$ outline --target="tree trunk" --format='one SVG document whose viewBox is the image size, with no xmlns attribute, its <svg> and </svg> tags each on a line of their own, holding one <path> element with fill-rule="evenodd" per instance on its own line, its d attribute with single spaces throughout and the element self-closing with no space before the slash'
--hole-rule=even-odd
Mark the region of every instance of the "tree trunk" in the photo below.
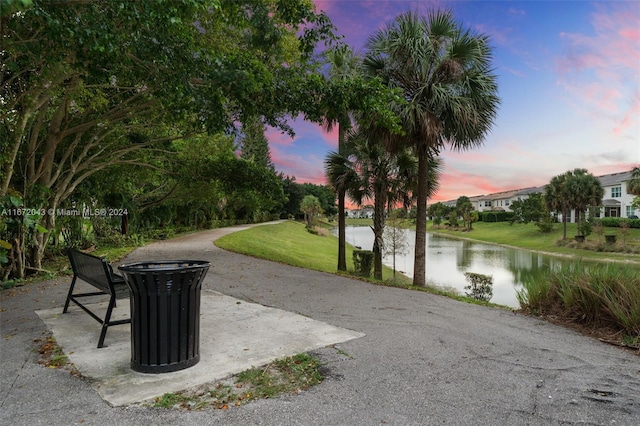
<svg viewBox="0 0 640 426">
<path fill-rule="evenodd" d="M 394 243 L 393 252 L 393 278 L 394 284 L 396 281 L 396 248 Z"/>
<path fill-rule="evenodd" d="M 55 202 L 50 202 L 48 210 L 53 214 L 47 214 L 43 217 L 44 223 L 42 225 L 46 230 L 46 232 L 41 232 L 36 229 L 33 230 L 33 240 L 34 244 L 31 261 L 34 267 L 38 269 L 42 269 L 42 261 L 49 238 L 49 234 L 55 229 L 56 210 L 59 205 Z"/>
<path fill-rule="evenodd" d="M 344 188 L 340 188 L 338 192 L 338 237 L 339 241 L 338 254 L 338 265 L 337 267 L 338 271 L 347 271 L 346 260 L 346 232 L 345 203 L 345 192 Z"/>
<path fill-rule="evenodd" d="M 418 157 L 418 181 L 416 229 L 415 238 L 414 268 L 413 285 L 422 287 L 426 287 L 426 216 L 427 212 L 426 209 L 428 190 L 428 168 L 429 154 L 426 150 L 420 150 Z"/>
<path fill-rule="evenodd" d="M 382 254 L 383 242 L 384 220 L 384 215 L 386 202 L 385 197 L 384 190 L 377 189 L 376 191 L 374 203 L 374 219 L 373 217 L 374 225 L 374 242 L 373 246 L 374 260 L 374 278 L 382 281 Z"/>
<path fill-rule="evenodd" d="M 563 217 L 563 240 L 566 240 L 567 228 L 567 213 L 565 209 L 562 213 Z"/>
<path fill-rule="evenodd" d="M 8 191 L 14 171 L 14 167 L 18 153 L 22 144 L 22 140 L 26 127 L 28 119 L 26 114 L 22 116 L 9 140 L 8 144 L 9 146 L 3 155 L 6 155 L 5 162 L 2 172 L 2 179 L 0 179 L 0 196 L 5 196 Z"/>
<path fill-rule="evenodd" d="M 22 227 L 19 233 L 19 237 L 15 238 L 12 242 L 12 247 L 10 253 L 10 270 L 14 270 L 12 275 L 10 271 L 8 275 L 18 279 L 25 278 L 26 265 L 25 250 L 24 238 L 23 231 Z"/>
<path fill-rule="evenodd" d="M 346 228 L 345 205 L 345 192 L 344 185 L 339 185 L 341 186 L 338 192 L 338 237 L 339 241 L 338 254 L 338 265 L 337 267 L 338 271 L 347 271 L 346 260 Z M 345 126 L 338 122 L 338 154 L 345 156 Z"/>
<path fill-rule="evenodd" d="M 128 235 L 129 233 L 129 218 L 128 213 L 126 213 L 121 216 L 121 235 Z"/>
</svg>

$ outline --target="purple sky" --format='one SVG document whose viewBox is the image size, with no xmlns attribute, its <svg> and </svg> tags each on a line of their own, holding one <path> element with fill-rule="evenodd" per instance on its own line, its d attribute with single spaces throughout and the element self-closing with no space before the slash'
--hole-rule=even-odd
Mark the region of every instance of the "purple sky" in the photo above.
<svg viewBox="0 0 640 426">
<path fill-rule="evenodd" d="M 490 36 L 502 103 L 494 127 L 481 148 L 461 153 L 446 150 L 443 154 L 444 168 L 440 190 L 432 201 L 440 201 L 546 184 L 554 176 L 579 167 L 598 175 L 627 170 L 640 163 L 640 1 L 599 2 L 579 1 L 379 1 L 313 0 L 318 9 L 325 11 L 356 53 L 362 53 L 368 36 L 403 12 L 416 10 L 426 15 L 430 8 L 449 8 L 463 25 Z M 337 147 L 337 135 L 325 133 L 318 125 L 298 119 L 292 122 L 297 135 L 293 139 L 270 128 L 267 133 L 273 160 L 277 170 L 296 177 L 298 182 L 326 183 L 323 167 L 325 155 Z"/>
</svg>

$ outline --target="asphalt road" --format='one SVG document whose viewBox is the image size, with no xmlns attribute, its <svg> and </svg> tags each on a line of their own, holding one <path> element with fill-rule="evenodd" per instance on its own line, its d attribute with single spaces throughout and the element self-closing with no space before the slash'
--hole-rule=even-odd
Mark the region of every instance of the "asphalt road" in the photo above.
<svg viewBox="0 0 640 426">
<path fill-rule="evenodd" d="M 179 411 L 132 406 L 112 408 L 87 383 L 63 370 L 46 369 L 38 364 L 37 342 L 48 330 L 33 311 L 63 305 L 70 278 L 37 283 L 0 293 L 1 360 L 0 379 L 0 425 L 168 425 L 438 425 L 516 425 L 595 424 L 640 425 L 640 357 L 564 328 L 504 310 L 470 305 L 433 294 L 376 286 L 348 278 L 296 268 L 227 252 L 208 242 L 238 228 L 208 231 L 154 244 L 134 251 L 123 262 L 168 259 L 210 259 L 212 266 L 204 286 L 233 297 L 297 313 L 341 327 L 364 333 L 365 337 L 316 351 L 324 364 L 327 376 L 323 383 L 297 395 L 286 395 L 225 410 Z"/>
</svg>

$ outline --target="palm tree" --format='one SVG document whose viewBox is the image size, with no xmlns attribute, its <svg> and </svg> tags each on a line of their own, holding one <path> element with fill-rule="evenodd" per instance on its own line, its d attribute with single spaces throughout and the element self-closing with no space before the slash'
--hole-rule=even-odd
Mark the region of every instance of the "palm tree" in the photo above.
<svg viewBox="0 0 640 426">
<path fill-rule="evenodd" d="M 462 196 L 457 199 L 456 204 L 456 209 L 459 215 L 463 216 L 464 225 L 467 231 L 472 231 L 472 218 L 471 214 L 473 211 L 473 205 L 470 200 L 467 196 Z"/>
<path fill-rule="evenodd" d="M 346 233 L 344 206 L 345 208 L 345 195 L 347 191 L 359 186 L 359 177 L 355 167 L 348 155 L 344 155 L 337 152 L 329 152 L 325 160 L 325 173 L 327 177 L 328 185 L 335 189 L 338 194 L 339 206 L 339 213 L 338 211 L 339 223 L 338 229 L 339 237 L 339 243 L 338 270 L 347 271 L 346 260 L 346 240 L 345 231 Z"/>
<path fill-rule="evenodd" d="M 548 211 L 557 212 L 562 214 L 563 228 L 563 240 L 566 240 L 567 217 L 570 209 L 568 201 L 569 197 L 567 193 L 566 186 L 567 173 L 552 177 L 550 183 L 545 186 L 545 194 L 544 198 Z"/>
<path fill-rule="evenodd" d="M 631 179 L 627 183 L 627 193 L 638 196 L 640 196 L 640 166 L 632 168 L 631 175 Z"/>
<path fill-rule="evenodd" d="M 577 168 L 567 173 L 566 186 L 569 208 L 575 209 L 576 215 L 575 221 L 578 227 L 578 234 L 584 235 L 582 225 L 584 219 L 581 215 L 585 213 L 587 207 L 591 206 L 595 207 L 601 205 L 604 194 L 604 190 L 598 178 L 591 174 L 585 169 L 581 169 Z"/>
<path fill-rule="evenodd" d="M 417 159 L 410 150 L 406 148 L 391 155 L 376 137 L 379 132 L 371 127 L 361 126 L 354 131 L 350 132 L 347 141 L 347 146 L 352 158 L 351 166 L 358 175 L 358 179 L 351 177 L 347 192 L 354 202 L 361 205 L 365 199 L 373 199 L 374 207 L 373 223 L 374 241 L 373 249 L 374 257 L 374 278 L 382 280 L 382 259 L 384 244 L 383 238 L 387 209 L 400 203 L 407 208 L 413 203 L 417 181 Z M 441 170 L 441 158 L 435 158 L 430 161 L 429 188 L 429 195 L 434 194 L 438 187 L 438 180 Z"/>
<path fill-rule="evenodd" d="M 359 71 L 359 59 L 354 55 L 349 46 L 343 44 L 335 47 L 325 53 L 326 62 L 330 65 L 329 74 L 330 79 L 337 83 L 346 81 L 354 77 Z M 324 121 L 324 128 L 328 131 L 333 131 L 334 125 L 338 125 L 338 150 L 337 154 L 346 158 L 345 146 L 345 135 L 351 125 L 351 120 L 349 116 L 349 111 L 341 107 L 337 107 L 327 112 Z M 338 200 L 338 264 L 337 269 L 340 271 L 346 271 L 346 253 L 345 226 L 346 222 L 345 213 L 345 188 L 339 184 L 333 185 L 341 181 L 341 179 L 332 182 L 329 180 L 336 191 Z M 337 161 L 336 168 L 339 162 L 336 156 L 331 161 Z M 332 154 L 330 154 L 327 160 L 328 161 Z"/>
<path fill-rule="evenodd" d="M 409 150 L 405 149 L 391 156 L 386 149 L 372 137 L 368 138 L 361 128 L 350 133 L 345 145 L 348 158 L 335 152 L 330 152 L 325 161 L 325 171 L 329 182 L 333 187 L 342 186 L 353 202 L 362 206 L 364 201 L 374 199 L 374 247 L 374 277 L 382 280 L 382 256 L 384 244 L 383 237 L 385 224 L 386 210 L 401 204 L 405 208 L 410 207 L 415 199 L 415 191 L 417 180 L 417 159 Z M 429 165 L 429 196 L 434 195 L 439 186 L 438 180 L 442 170 L 442 159 L 432 158 Z"/>
<path fill-rule="evenodd" d="M 401 118 L 404 135 L 395 135 L 388 133 L 382 139 L 393 153 L 403 147 L 412 147 L 418 158 L 417 210 L 415 259 L 414 266 L 414 285 L 426 286 L 426 208 L 428 193 L 429 162 L 447 145 L 457 150 L 465 150 L 481 145 L 495 118 L 499 104 L 496 77 L 490 68 L 491 52 L 487 37 L 464 29 L 457 23 L 450 11 L 435 11 L 430 13 L 426 19 L 414 13 L 401 14 L 385 28 L 379 30 L 368 40 L 364 65 L 370 74 L 381 78 L 387 86 L 401 90 L 405 104 L 397 107 L 397 113 Z"/>
</svg>

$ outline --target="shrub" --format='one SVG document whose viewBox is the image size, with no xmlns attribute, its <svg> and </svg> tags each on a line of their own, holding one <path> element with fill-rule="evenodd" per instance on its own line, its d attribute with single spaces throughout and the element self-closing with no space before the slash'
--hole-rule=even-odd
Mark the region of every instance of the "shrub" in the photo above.
<svg viewBox="0 0 640 426">
<path fill-rule="evenodd" d="M 620 227 L 624 223 L 628 223 L 630 228 L 636 228 L 640 229 L 640 219 L 631 219 L 616 217 L 605 217 L 601 219 L 603 226 L 608 227 Z"/>
<path fill-rule="evenodd" d="M 373 252 L 369 250 L 353 250 L 353 260 L 356 274 L 363 277 L 370 277 L 373 265 Z"/>
<path fill-rule="evenodd" d="M 489 302 L 493 295 L 493 277 L 489 275 L 485 275 L 476 273 L 465 272 L 464 274 L 470 285 L 463 288 L 469 291 L 465 293 L 467 297 L 471 297 L 477 300 Z"/>
<path fill-rule="evenodd" d="M 450 226 L 455 227 L 457 227 L 459 222 L 457 213 L 455 212 L 450 212 L 449 217 L 449 222 Z"/>
<path fill-rule="evenodd" d="M 554 222 L 553 218 L 549 217 L 545 217 L 540 221 L 535 223 L 541 233 L 549 233 L 553 231 L 554 229 Z"/>
<path fill-rule="evenodd" d="M 515 213 L 504 211 L 487 211 L 481 213 L 482 221 L 485 222 L 506 222 L 511 221 Z"/>
</svg>

